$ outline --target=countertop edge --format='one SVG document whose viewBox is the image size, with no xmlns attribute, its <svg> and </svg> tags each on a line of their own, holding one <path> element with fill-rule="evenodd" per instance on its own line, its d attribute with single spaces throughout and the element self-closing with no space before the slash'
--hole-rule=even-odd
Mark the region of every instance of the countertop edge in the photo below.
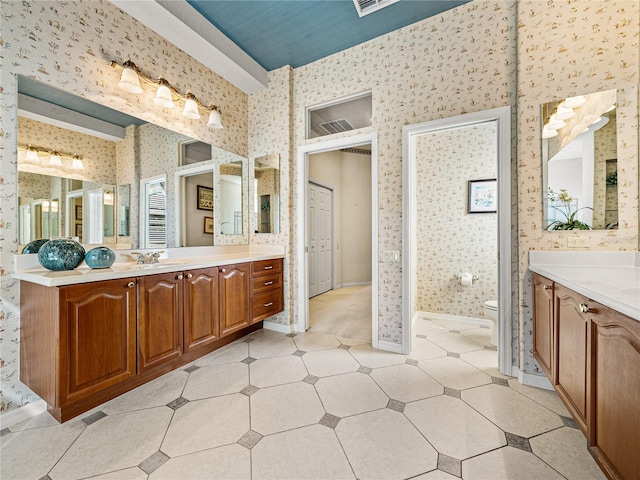
<svg viewBox="0 0 640 480">
<path fill-rule="evenodd" d="M 582 285 L 574 283 L 567 279 L 556 274 L 549 270 L 545 270 L 545 265 L 529 265 L 529 270 L 539 274 L 561 285 L 587 297 L 601 304 L 628 316 L 636 321 L 640 321 L 640 309 L 626 303 L 618 301 L 607 296 L 596 290 L 591 289 Z"/>
<path fill-rule="evenodd" d="M 92 269 L 84 265 L 74 270 L 59 272 L 54 272 L 43 269 L 17 271 L 12 274 L 12 278 L 49 287 L 55 287 L 121 279 L 144 276 L 201 269 L 219 266 L 265 260 L 286 258 L 284 254 L 262 253 L 230 258 L 194 260 L 193 258 L 185 259 L 185 263 L 162 266 L 162 261 L 154 268 L 138 270 L 115 270 L 110 268 L 100 269 Z M 78 275 L 69 275 L 69 272 L 76 272 Z M 230 255 L 223 255 L 229 258 Z"/>
</svg>

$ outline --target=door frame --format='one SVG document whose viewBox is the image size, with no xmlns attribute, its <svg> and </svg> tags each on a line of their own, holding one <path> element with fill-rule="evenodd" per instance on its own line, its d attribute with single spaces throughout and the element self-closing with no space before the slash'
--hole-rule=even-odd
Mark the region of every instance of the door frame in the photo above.
<svg viewBox="0 0 640 480">
<path fill-rule="evenodd" d="M 371 301 L 372 313 L 372 346 L 377 348 L 379 340 L 378 335 L 378 190 L 378 156 L 377 133 L 371 132 L 347 137 L 317 142 L 298 147 L 296 162 L 295 196 L 299 199 L 294 209 L 295 227 L 294 231 L 295 265 L 298 281 L 294 283 L 294 296 L 297 300 L 297 304 L 294 328 L 296 332 L 305 332 L 308 328 L 308 248 L 308 203 L 307 186 L 309 181 L 308 168 L 308 159 L 309 155 L 369 144 L 371 145 L 371 216 L 372 228 L 371 237 L 372 297 Z"/>
<path fill-rule="evenodd" d="M 403 166 L 402 170 L 403 200 L 403 267 L 402 290 L 402 331 L 403 353 L 409 353 L 411 346 L 412 325 L 416 292 L 416 269 L 413 261 L 417 253 L 417 245 L 415 220 L 417 216 L 416 157 L 416 141 L 418 137 L 431 133 L 495 122 L 497 127 L 498 212 L 498 299 L 499 303 L 498 342 L 499 370 L 506 375 L 513 376 L 512 365 L 512 288 L 514 288 L 511 267 L 512 260 L 511 229 L 511 187 L 512 183 L 511 158 L 511 110 L 508 106 L 478 112 L 470 113 L 403 127 Z"/>
<path fill-rule="evenodd" d="M 174 185 L 176 202 L 175 200 L 174 204 L 175 230 L 176 246 L 183 247 L 186 240 L 186 200 L 185 196 L 186 190 L 186 178 L 192 176 L 210 172 L 214 179 L 214 170 L 215 166 L 211 163 L 203 163 L 203 164 L 194 166 L 191 164 L 189 168 L 178 170 L 174 173 Z M 213 247 L 213 237 L 211 245 Z M 215 180 L 214 185 L 215 188 Z"/>
</svg>

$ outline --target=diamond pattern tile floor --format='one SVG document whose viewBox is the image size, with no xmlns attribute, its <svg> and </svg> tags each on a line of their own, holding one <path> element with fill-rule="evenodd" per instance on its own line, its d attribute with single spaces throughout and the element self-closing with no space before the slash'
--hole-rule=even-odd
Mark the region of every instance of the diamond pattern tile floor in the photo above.
<svg viewBox="0 0 640 480">
<path fill-rule="evenodd" d="M 605 478 L 587 451 L 584 435 L 571 424 L 568 414 L 555 393 L 524 386 L 497 371 L 497 351 L 483 349 L 484 331 L 457 324 L 444 324 L 421 318 L 413 338 L 417 349 L 409 355 L 381 352 L 367 345 L 320 333 L 290 335 L 261 330 L 196 361 L 192 367 L 172 372 L 60 426 L 46 413 L 1 430 L 0 443 L 3 478 L 80 478 L 92 475 L 99 479 L 250 478 L 399 478 L 432 479 L 515 478 L 601 479 Z"/>
</svg>

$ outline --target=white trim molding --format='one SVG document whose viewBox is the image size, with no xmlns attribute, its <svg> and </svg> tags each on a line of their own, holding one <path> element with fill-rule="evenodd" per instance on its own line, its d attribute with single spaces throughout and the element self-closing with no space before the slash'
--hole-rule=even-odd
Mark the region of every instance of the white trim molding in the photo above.
<svg viewBox="0 0 640 480">
<path fill-rule="evenodd" d="M 285 325 L 268 321 L 264 320 L 263 323 L 263 329 L 271 330 L 282 333 L 289 334 L 294 332 L 293 325 Z"/>
<path fill-rule="evenodd" d="M 403 351 L 409 353 L 411 346 L 411 324 L 415 313 L 416 283 L 416 272 L 415 261 L 417 249 L 416 233 L 417 201 L 416 170 L 417 170 L 416 145 L 418 137 L 431 133 L 495 122 L 497 126 L 498 206 L 498 280 L 499 302 L 498 340 L 499 367 L 502 374 L 512 375 L 512 291 L 513 283 L 511 265 L 512 250 L 511 239 L 511 186 L 512 182 L 511 159 L 511 110 L 508 106 L 461 115 L 403 127 L 402 199 L 403 217 L 402 333 Z"/>
<path fill-rule="evenodd" d="M 551 383 L 546 376 L 526 373 L 521 370 L 516 366 L 513 366 L 511 376 L 516 377 L 521 384 L 534 387 L 553 391 L 554 389 Z"/>
<path fill-rule="evenodd" d="M 4 429 L 47 411 L 47 406 L 45 400 L 40 400 L 27 404 L 21 407 L 6 412 L 0 415 L 0 428 Z"/>
</svg>

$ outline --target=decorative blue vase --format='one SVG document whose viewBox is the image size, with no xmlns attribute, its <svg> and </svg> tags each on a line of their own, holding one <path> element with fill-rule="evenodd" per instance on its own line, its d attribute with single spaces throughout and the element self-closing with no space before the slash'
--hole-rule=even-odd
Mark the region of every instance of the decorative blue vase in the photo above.
<svg viewBox="0 0 640 480">
<path fill-rule="evenodd" d="M 86 263 L 89 267 L 93 269 L 108 268 L 112 266 L 115 261 L 116 257 L 115 252 L 111 249 L 107 247 L 103 246 L 98 247 L 94 248 L 87 252 L 84 259 Z"/>
<path fill-rule="evenodd" d="M 21 252 L 23 254 L 31 254 L 38 253 L 40 249 L 43 245 L 49 241 L 49 239 L 46 239 L 42 238 L 44 239 L 39 239 L 32 241 L 25 245 Z"/>
<path fill-rule="evenodd" d="M 38 259 L 41 265 L 46 268 L 53 271 L 72 270 L 76 268 L 83 260 L 85 256 L 85 251 L 82 245 L 75 241 L 67 239 L 56 239 L 49 241 L 42 246 L 38 252 Z"/>
</svg>

